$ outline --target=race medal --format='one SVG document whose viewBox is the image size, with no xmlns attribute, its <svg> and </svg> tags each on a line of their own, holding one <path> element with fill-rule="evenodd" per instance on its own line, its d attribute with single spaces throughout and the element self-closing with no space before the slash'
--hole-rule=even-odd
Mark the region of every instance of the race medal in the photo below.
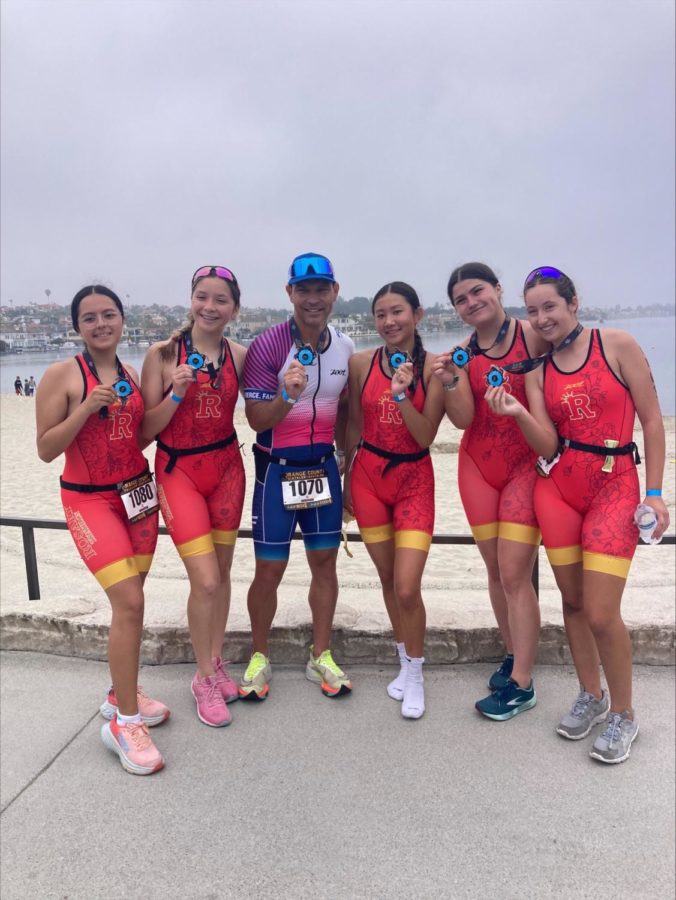
<svg viewBox="0 0 676 900">
<path fill-rule="evenodd" d="M 204 367 L 206 360 L 205 356 L 198 351 L 194 350 L 186 356 L 186 363 L 195 373 Z"/>
<path fill-rule="evenodd" d="M 504 370 L 496 366 L 492 366 L 486 375 L 486 383 L 488 387 L 498 387 L 502 385 L 504 381 Z"/>
<path fill-rule="evenodd" d="M 466 348 L 462 347 L 456 347 L 451 354 L 451 358 L 453 363 L 456 367 L 461 368 L 467 365 L 470 359 L 470 355 Z"/>
<path fill-rule="evenodd" d="M 124 402 L 131 394 L 133 390 L 130 381 L 125 378 L 118 378 L 112 386 L 118 398 Z"/>
<path fill-rule="evenodd" d="M 296 352 L 295 357 L 303 366 L 311 366 L 314 362 L 316 355 L 314 350 L 309 344 L 304 345 Z"/>
<path fill-rule="evenodd" d="M 156 486 L 153 477 L 149 471 L 137 477 L 121 483 L 118 487 L 119 493 L 125 508 L 130 523 L 134 523 L 159 510 L 159 505 Z"/>
<path fill-rule="evenodd" d="M 388 361 L 391 369 L 394 371 L 407 362 L 411 361 L 408 354 L 397 349 L 390 354 L 388 352 Z"/>
<path fill-rule="evenodd" d="M 305 470 L 284 473 L 281 480 L 283 505 L 287 511 L 315 508 L 330 504 L 332 500 L 327 471 L 322 468 L 317 469 Z"/>
</svg>

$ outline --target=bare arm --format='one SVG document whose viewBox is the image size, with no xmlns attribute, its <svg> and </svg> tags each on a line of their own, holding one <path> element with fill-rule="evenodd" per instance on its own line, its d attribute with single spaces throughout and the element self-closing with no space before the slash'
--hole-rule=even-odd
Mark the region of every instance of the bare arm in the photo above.
<svg viewBox="0 0 676 900">
<path fill-rule="evenodd" d="M 544 399 L 541 367 L 527 374 L 525 380 L 529 409 L 522 405 L 518 399 L 506 392 L 503 386 L 488 388 L 485 395 L 486 401 L 496 415 L 508 415 L 515 418 L 526 441 L 533 450 L 541 456 L 550 459 L 557 451 L 559 443 L 557 432 L 547 412 Z"/>
<path fill-rule="evenodd" d="M 463 430 L 469 428 L 473 421 L 475 410 L 475 404 L 466 367 L 458 368 L 453 364 L 450 352 L 437 355 L 432 366 L 432 372 L 434 379 L 439 381 L 442 386 L 445 412 L 452 423 L 455 427 Z M 443 386 L 452 386 L 451 390 Z"/>
<path fill-rule="evenodd" d="M 422 412 L 418 411 L 410 400 L 408 389 L 413 379 L 413 367 L 409 362 L 401 366 L 394 372 L 391 388 L 393 396 L 405 392 L 405 399 L 398 404 L 403 419 L 411 435 L 421 447 L 426 448 L 430 446 L 434 440 L 444 411 L 443 387 L 440 381 L 431 375 L 434 358 L 433 354 L 428 354 L 425 363 L 425 370 L 422 376 L 426 379 L 427 389 L 425 402 Z"/>
<path fill-rule="evenodd" d="M 353 508 L 351 494 L 351 470 L 362 434 L 363 420 L 361 401 L 361 395 L 365 374 L 367 370 L 370 354 L 359 353 L 354 355 L 350 358 L 349 365 L 348 397 L 348 413 L 345 438 L 345 469 L 343 491 L 343 507 L 353 516 Z"/>
<path fill-rule="evenodd" d="M 111 386 L 97 385 L 88 395 L 84 402 L 79 403 L 78 391 L 81 396 L 82 385 L 77 366 L 74 361 L 70 360 L 49 367 L 41 380 L 36 393 L 36 417 L 37 449 L 39 458 L 45 462 L 52 462 L 71 445 L 90 416 L 102 408 L 115 402 L 118 398 Z"/>
<path fill-rule="evenodd" d="M 273 400 L 245 400 L 245 410 L 248 422 L 252 429 L 258 433 L 266 431 L 273 428 L 286 417 L 292 407 L 293 403 L 284 400 L 280 392 Z M 297 400 L 302 393 L 307 383 L 305 368 L 299 361 L 293 359 L 283 376 L 283 388 L 287 393 L 291 401 Z"/>
<path fill-rule="evenodd" d="M 642 428 L 644 437 L 644 454 L 646 489 L 662 489 L 665 458 L 665 438 L 664 425 L 654 382 L 648 361 L 639 345 L 631 335 L 625 332 L 618 331 L 607 332 L 603 331 L 604 346 L 611 365 L 617 364 L 619 374 L 630 390 Z M 669 525 L 669 511 L 661 497 L 646 496 L 643 502 L 653 508 L 657 517 L 657 526 L 653 536 L 659 539 Z"/>
<path fill-rule="evenodd" d="M 245 358 L 246 358 L 246 348 L 242 345 L 227 338 L 228 343 L 233 359 L 238 378 L 240 385 L 242 382 L 242 376 Z"/>
<path fill-rule="evenodd" d="M 141 431 L 142 438 L 146 446 L 169 424 L 180 403 L 171 399 L 171 394 L 183 398 L 194 377 L 192 371 L 187 365 L 176 366 L 164 362 L 159 355 L 162 344 L 154 344 L 145 356 L 141 379 L 141 389 L 145 405 L 145 413 Z M 168 387 L 172 388 L 165 394 Z"/>
</svg>

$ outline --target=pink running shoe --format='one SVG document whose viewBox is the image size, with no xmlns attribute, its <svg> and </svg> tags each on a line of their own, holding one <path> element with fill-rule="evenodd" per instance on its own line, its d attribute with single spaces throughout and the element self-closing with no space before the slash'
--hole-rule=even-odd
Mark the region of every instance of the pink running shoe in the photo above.
<svg viewBox="0 0 676 900">
<path fill-rule="evenodd" d="M 117 754 L 124 769 L 132 774 L 141 775 L 150 775 L 164 767 L 164 760 L 152 741 L 145 723 L 130 724 L 120 725 L 115 716 L 111 721 L 104 724 L 101 729 L 101 738 L 106 747 Z"/>
<path fill-rule="evenodd" d="M 138 710 L 141 715 L 143 722 L 148 726 L 153 726 L 158 725 L 167 720 L 170 716 L 170 710 L 162 703 L 149 697 L 143 690 L 141 686 L 137 686 L 137 698 Z M 118 708 L 117 699 L 113 688 L 111 687 L 108 693 L 106 701 L 100 706 L 100 712 L 105 719 L 110 720 L 114 718 L 118 712 Z"/>
<path fill-rule="evenodd" d="M 205 724 L 214 727 L 220 727 L 229 725 L 231 721 L 231 715 L 220 690 L 216 675 L 200 678 L 198 673 L 196 673 L 191 684 L 191 691 L 196 701 L 198 718 Z"/>
<path fill-rule="evenodd" d="M 226 704 L 233 702 L 239 698 L 239 693 L 238 686 L 233 680 L 225 668 L 229 661 L 224 662 L 220 656 L 213 658 L 212 662 L 215 672 L 214 677 L 219 687 Z"/>
</svg>

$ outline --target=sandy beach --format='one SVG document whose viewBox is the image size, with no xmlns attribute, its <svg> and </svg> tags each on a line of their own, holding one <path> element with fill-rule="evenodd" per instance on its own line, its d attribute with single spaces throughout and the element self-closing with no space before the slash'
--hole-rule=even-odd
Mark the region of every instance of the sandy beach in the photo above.
<svg viewBox="0 0 676 900">
<path fill-rule="evenodd" d="M 58 482 L 64 459 L 45 464 L 39 460 L 35 447 L 34 402 L 31 398 L 0 397 L 1 451 L 0 507 L 2 515 L 63 520 Z M 437 628 L 454 627 L 461 621 L 475 627 L 492 627 L 494 623 L 487 596 L 483 566 L 475 546 L 432 546 L 422 588 L 428 609 L 428 624 Z M 80 561 L 68 532 L 37 530 L 36 539 L 42 598 L 58 605 L 60 600 L 70 613 L 84 618 L 108 602 Z M 675 546 L 639 547 L 628 580 L 623 607 L 627 624 L 646 622 L 646 606 L 650 606 L 649 624 L 674 624 Z M 341 589 L 335 624 L 367 631 L 386 630 L 387 622 L 374 569 L 362 543 L 350 543 L 353 559 L 340 550 L 338 568 Z M 469 534 L 457 488 L 457 450 L 462 434 L 445 418 L 431 451 L 436 475 L 436 533 Z M 169 537 L 161 537 L 146 588 L 146 623 L 175 622 L 185 605 L 187 584 L 183 569 Z M 3 612 L 29 610 L 20 528 L 1 528 L 2 566 L 0 585 Z M 291 626 L 308 622 L 307 604 L 296 602 L 307 595 L 307 569 L 301 542 L 294 542 L 289 565 L 280 593 L 278 619 L 288 602 L 283 624 Z M 253 548 L 250 539 L 238 540 L 233 569 L 233 595 L 229 629 L 248 630 L 246 594 L 253 571 Z M 540 549 L 540 593 L 543 623 L 561 624 L 560 602 L 546 557 Z M 251 528 L 250 511 L 253 480 L 252 433 L 241 410 L 236 411 L 237 434 L 243 446 L 248 488 L 241 527 Z M 674 533 L 675 467 L 674 418 L 666 418 L 667 461 L 663 494 L 672 514 L 670 533 Z M 643 448 L 642 433 L 637 429 L 636 442 Z M 154 446 L 145 451 L 152 465 Z M 294 604 L 292 616 L 303 621 L 289 621 L 290 605 Z M 643 479 L 644 466 L 638 470 Z"/>
</svg>

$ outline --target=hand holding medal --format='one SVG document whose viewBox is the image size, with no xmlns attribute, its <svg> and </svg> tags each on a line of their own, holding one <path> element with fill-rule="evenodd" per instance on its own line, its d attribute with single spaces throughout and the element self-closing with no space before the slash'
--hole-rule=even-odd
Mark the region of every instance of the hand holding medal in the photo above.
<svg viewBox="0 0 676 900">
<path fill-rule="evenodd" d="M 294 358 L 284 374 L 283 379 L 281 395 L 285 402 L 292 405 L 296 402 L 302 393 L 308 380 L 304 365 L 298 359 Z"/>
</svg>

